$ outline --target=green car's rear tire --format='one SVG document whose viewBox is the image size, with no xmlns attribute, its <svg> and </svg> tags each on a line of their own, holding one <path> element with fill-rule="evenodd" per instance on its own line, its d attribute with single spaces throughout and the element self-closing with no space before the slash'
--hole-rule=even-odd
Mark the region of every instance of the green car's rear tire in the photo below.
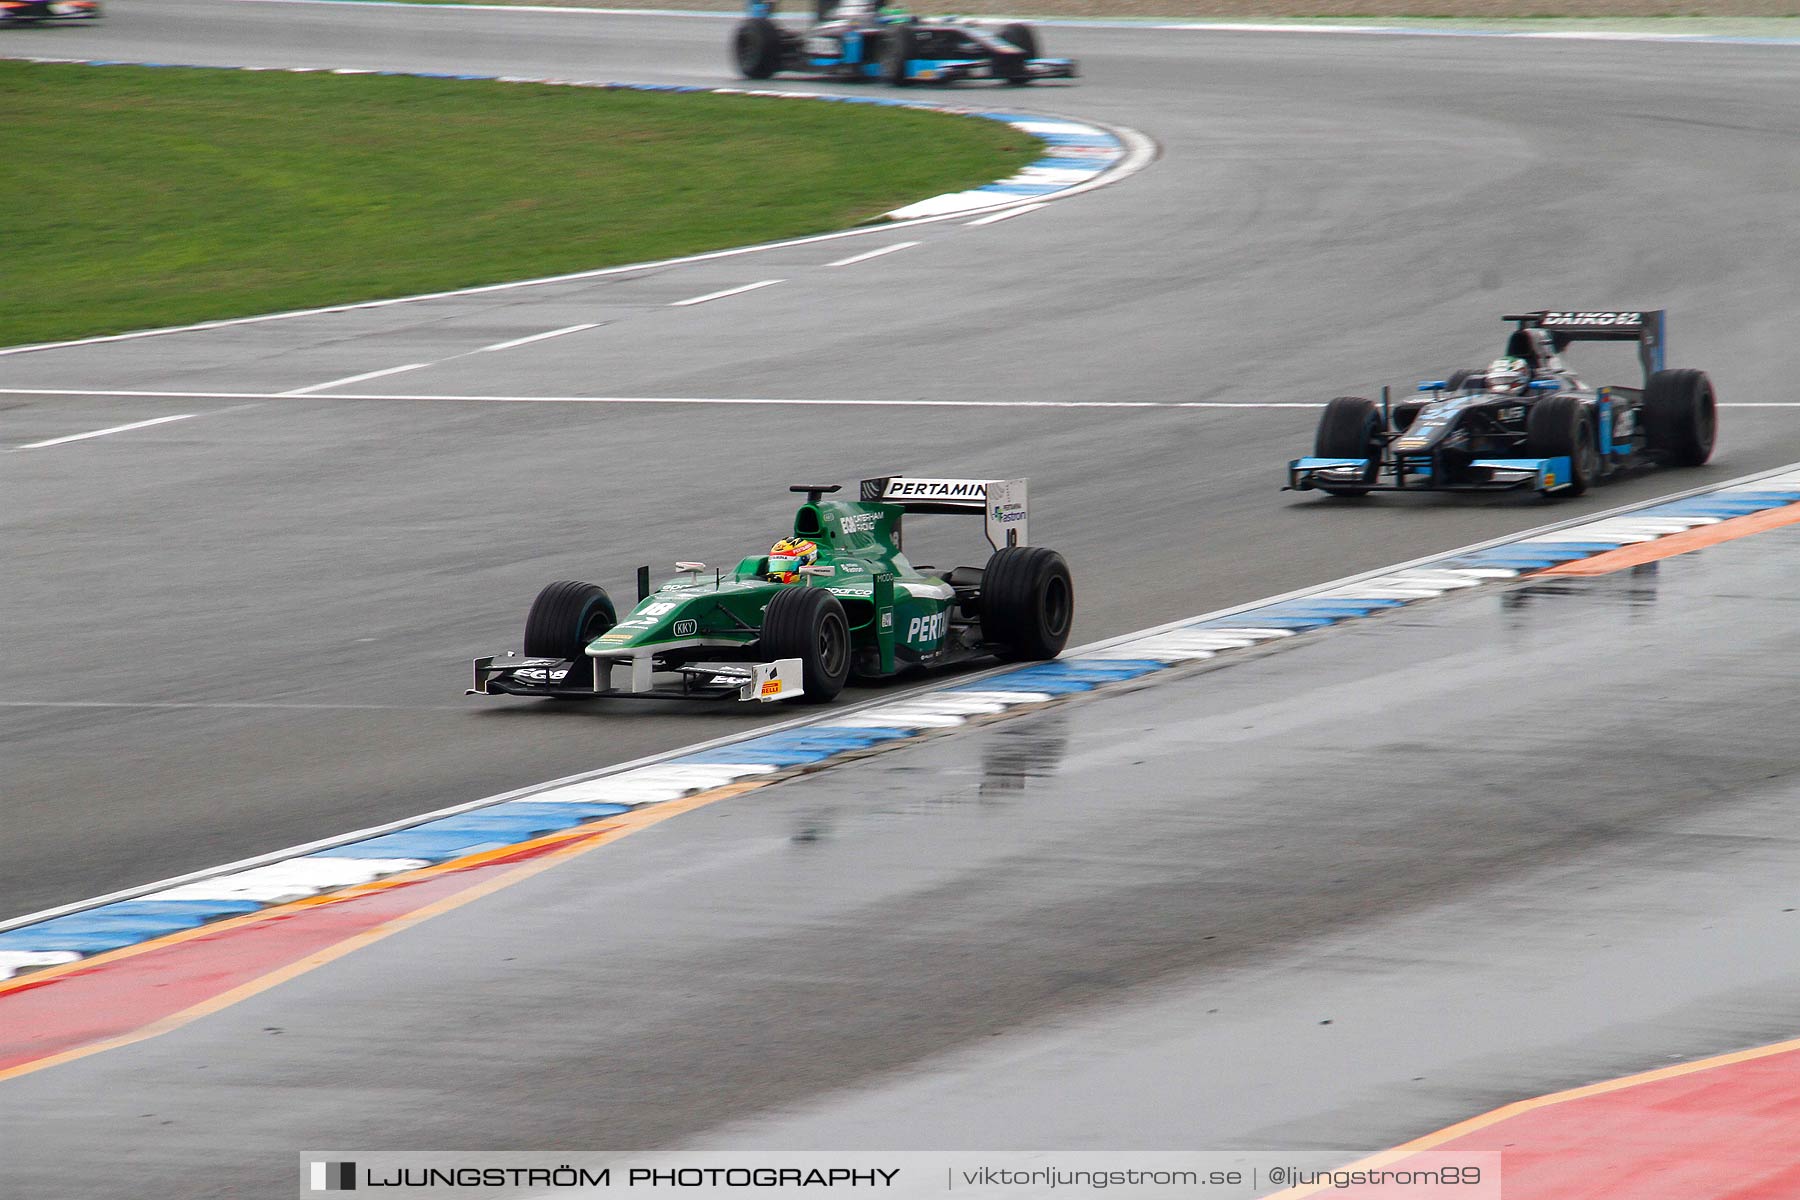
<svg viewBox="0 0 1800 1200">
<path fill-rule="evenodd" d="M 1648 447 L 1674 465 L 1691 467 L 1703 465 L 1711 457 L 1716 437 L 1716 399 L 1709 377 L 1702 371 L 1687 369 L 1657 371 L 1648 381 L 1643 395 L 1645 431 Z"/>
<path fill-rule="evenodd" d="M 1071 572 L 1061 555 L 1044 547 L 1005 547 L 991 556 L 982 575 L 981 622 L 983 640 L 995 646 L 997 656 L 1006 661 L 1036 661 L 1054 659 L 1066 646 L 1072 628 L 1074 601 Z"/>
<path fill-rule="evenodd" d="M 1540 399 L 1533 404 L 1528 418 L 1527 431 L 1528 453 L 1537 458 L 1567 457 L 1571 465 L 1568 487 L 1562 490 L 1562 495 L 1581 496 L 1599 478 L 1601 467 L 1593 425 L 1583 404 L 1573 395 L 1557 394 Z"/>
<path fill-rule="evenodd" d="M 1386 443 L 1379 409 L 1370 399 L 1359 397 L 1336 397 L 1329 401 L 1321 417 L 1315 436 L 1315 456 L 1327 458 L 1363 458 L 1369 461 L 1362 480 L 1371 486 L 1377 479 Z M 1335 496 L 1363 496 L 1370 490 L 1365 486 L 1320 485 L 1319 489 Z"/>
<path fill-rule="evenodd" d="M 784 48 L 780 27 L 769 18 L 751 18 L 740 23 L 735 31 L 733 43 L 733 55 L 735 66 L 745 78 L 757 80 L 769 79 L 781 69 Z"/>
<path fill-rule="evenodd" d="M 567 659 L 579 663 L 584 660 L 587 645 L 617 623 L 616 610 L 606 591 L 597 585 L 578 581 L 557 581 L 543 588 L 534 601 L 527 616 L 523 652 L 528 657 Z"/>
<path fill-rule="evenodd" d="M 797 700 L 804 703 L 829 703 L 843 690 L 850 671 L 851 647 L 848 618 L 841 602 L 826 589 L 792 585 L 776 593 L 765 610 L 761 635 L 761 653 L 768 659 L 795 658 L 801 660 L 803 693 Z"/>
</svg>

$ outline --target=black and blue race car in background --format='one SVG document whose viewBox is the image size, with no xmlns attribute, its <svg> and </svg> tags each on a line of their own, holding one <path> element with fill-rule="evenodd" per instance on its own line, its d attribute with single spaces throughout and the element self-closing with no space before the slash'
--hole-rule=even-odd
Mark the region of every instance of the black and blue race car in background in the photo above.
<svg viewBox="0 0 1800 1200">
<path fill-rule="evenodd" d="M 776 0 L 748 0 L 746 15 L 734 34 L 732 59 L 745 78 L 762 80 L 784 71 L 852 81 L 877 80 L 899 87 L 919 82 L 942 83 L 984 78 L 1022 86 L 1042 79 L 1075 78 L 1078 68 L 1073 60 L 1040 57 L 1035 29 L 1016 22 L 990 29 L 961 17 L 919 18 L 886 6 L 878 0 L 817 0 L 814 22 L 804 29 L 775 20 Z"/>
<path fill-rule="evenodd" d="M 1392 404 L 1347 396 L 1329 400 L 1316 431 L 1314 455 L 1289 462 L 1287 489 L 1357 497 L 1372 491 L 1497 491 L 1529 488 L 1543 495 L 1579 496 L 1600 480 L 1639 465 L 1701 466 L 1711 457 L 1716 433 L 1716 403 L 1712 382 L 1702 370 L 1664 368 L 1666 314 L 1661 311 L 1543 311 L 1504 316 L 1516 324 L 1501 360 L 1417 385 L 1425 397 Z M 1644 378 L 1642 387 L 1585 385 L 1562 361 L 1561 352 L 1575 341 L 1635 341 Z"/>
<path fill-rule="evenodd" d="M 99 0 L 0 0 L 0 27 L 10 24 L 51 23 L 99 19 L 102 14 Z"/>
</svg>

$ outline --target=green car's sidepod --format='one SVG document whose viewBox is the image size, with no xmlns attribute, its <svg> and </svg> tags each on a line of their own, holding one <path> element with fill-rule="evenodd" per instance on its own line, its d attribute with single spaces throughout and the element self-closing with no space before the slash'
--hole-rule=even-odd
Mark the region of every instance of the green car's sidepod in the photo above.
<svg viewBox="0 0 1800 1200">
<path fill-rule="evenodd" d="M 748 556 L 729 570 L 679 562 L 681 575 L 650 592 L 647 569 L 640 570 L 640 601 L 617 620 L 610 597 L 596 585 L 567 581 L 545 587 L 528 616 L 524 652 L 476 659 L 472 693 L 566 698 L 624 697 L 830 700 L 853 674 L 866 679 L 988 655 L 1011 659 L 1052 658 L 1065 646 L 1073 620 L 1073 587 L 1067 565 L 1053 550 L 1026 545 L 1028 518 L 1025 480 L 951 480 L 890 477 L 863 481 L 860 500 L 829 499 L 836 486 L 807 486 L 792 532 L 818 545 L 817 561 L 794 583 L 771 580 L 766 556 Z M 992 553 L 986 566 L 927 572 L 915 568 L 902 553 L 902 518 L 908 511 L 981 514 Z"/>
</svg>

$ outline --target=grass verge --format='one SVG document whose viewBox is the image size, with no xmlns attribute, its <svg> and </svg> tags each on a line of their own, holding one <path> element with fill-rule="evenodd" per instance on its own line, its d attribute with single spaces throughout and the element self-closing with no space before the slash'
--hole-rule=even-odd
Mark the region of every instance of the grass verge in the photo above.
<svg viewBox="0 0 1800 1200">
<path fill-rule="evenodd" d="M 0 344 L 18 344 L 432 291 L 593 268 L 841 228 L 917 199 L 1002 178 L 1039 155 L 1042 143 L 1002 124 L 924 111 L 707 94 L 673 95 L 478 81 L 0 62 L 0 281 Z"/>
</svg>

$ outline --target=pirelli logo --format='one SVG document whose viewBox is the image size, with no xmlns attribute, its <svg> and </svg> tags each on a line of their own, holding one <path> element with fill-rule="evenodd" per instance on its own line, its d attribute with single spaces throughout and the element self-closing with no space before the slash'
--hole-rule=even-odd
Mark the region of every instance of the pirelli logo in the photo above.
<svg viewBox="0 0 1800 1200">
<path fill-rule="evenodd" d="M 760 694 L 764 696 L 771 696 L 780 694 L 784 685 L 777 679 L 770 679 L 763 682 L 761 686 Z"/>
</svg>

